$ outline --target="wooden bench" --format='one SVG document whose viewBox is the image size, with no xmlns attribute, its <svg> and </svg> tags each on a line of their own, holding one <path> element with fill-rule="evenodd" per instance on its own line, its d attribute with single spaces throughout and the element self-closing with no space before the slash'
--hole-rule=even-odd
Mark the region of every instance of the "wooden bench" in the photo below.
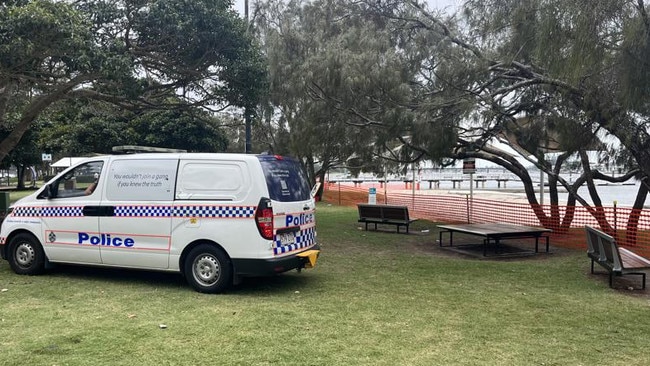
<svg viewBox="0 0 650 366">
<path fill-rule="evenodd" d="M 613 276 L 634 275 L 642 276 L 642 289 L 646 288 L 646 273 L 642 271 L 650 268 L 650 260 L 643 257 L 625 248 L 619 247 L 613 237 L 599 230 L 586 226 L 587 244 L 587 254 L 591 261 L 591 273 L 594 273 L 594 263 L 598 263 L 609 272 L 609 285 L 613 288 Z"/>
<path fill-rule="evenodd" d="M 409 218 L 408 207 L 404 206 L 376 205 L 368 204 L 358 204 L 359 222 L 365 223 L 365 230 L 368 230 L 368 224 L 372 222 L 375 226 L 375 230 L 377 230 L 377 224 L 397 225 L 397 232 L 400 232 L 400 227 L 405 225 L 407 234 L 409 231 L 409 225 L 416 220 Z"/>
</svg>

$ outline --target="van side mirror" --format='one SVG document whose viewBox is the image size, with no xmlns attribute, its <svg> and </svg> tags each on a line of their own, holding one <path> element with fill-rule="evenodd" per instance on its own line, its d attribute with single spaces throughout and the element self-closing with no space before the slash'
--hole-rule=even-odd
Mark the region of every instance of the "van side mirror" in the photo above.
<svg viewBox="0 0 650 366">
<path fill-rule="evenodd" d="M 317 183 L 313 186 L 311 191 L 310 194 L 311 197 L 314 198 L 318 192 L 319 188 L 320 190 L 321 183 L 319 182 L 315 182 Z"/>
<path fill-rule="evenodd" d="M 37 199 L 47 199 L 55 197 L 56 193 L 55 190 L 55 186 L 48 184 L 49 185 L 45 185 L 44 189 L 41 191 L 37 197 Z"/>
</svg>

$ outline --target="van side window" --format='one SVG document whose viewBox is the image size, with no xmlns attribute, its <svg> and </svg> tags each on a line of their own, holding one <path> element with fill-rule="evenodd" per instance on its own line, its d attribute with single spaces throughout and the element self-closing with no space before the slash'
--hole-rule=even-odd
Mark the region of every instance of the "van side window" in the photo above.
<svg viewBox="0 0 650 366">
<path fill-rule="evenodd" d="M 244 199 L 250 190 L 251 185 L 250 176 L 244 162 L 238 161 L 216 161 L 194 160 L 182 160 L 180 166 L 178 182 L 176 190 L 176 199 L 195 200 L 240 201 Z"/>
<path fill-rule="evenodd" d="M 103 165 L 103 161 L 96 161 L 83 164 L 71 170 L 64 175 L 56 182 L 56 198 L 79 197 L 93 194 L 98 183 L 100 175 L 102 171 Z"/>
</svg>

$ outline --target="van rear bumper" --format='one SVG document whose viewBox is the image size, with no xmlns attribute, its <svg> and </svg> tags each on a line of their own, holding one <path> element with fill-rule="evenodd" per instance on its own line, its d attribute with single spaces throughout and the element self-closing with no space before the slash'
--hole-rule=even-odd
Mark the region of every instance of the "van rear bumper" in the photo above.
<svg viewBox="0 0 650 366">
<path fill-rule="evenodd" d="M 307 258 L 297 256 L 301 253 L 297 253 L 285 257 L 268 259 L 241 259 L 233 258 L 232 262 L 234 269 L 234 273 L 239 276 L 246 277 L 268 276 L 281 273 L 295 269 L 304 269 L 308 262 Z M 309 250 L 320 250 L 320 246 L 316 245 L 314 246 L 307 249 Z"/>
</svg>

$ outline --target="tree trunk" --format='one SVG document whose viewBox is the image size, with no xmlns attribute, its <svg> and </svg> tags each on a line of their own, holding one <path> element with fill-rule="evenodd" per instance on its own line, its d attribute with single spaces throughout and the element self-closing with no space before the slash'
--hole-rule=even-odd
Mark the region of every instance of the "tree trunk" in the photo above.
<svg viewBox="0 0 650 366">
<path fill-rule="evenodd" d="M 639 220 L 641 215 L 642 210 L 648 194 L 648 186 L 646 185 L 647 177 L 641 181 L 632 210 L 629 215 L 626 227 L 626 245 L 635 246 L 637 241 L 637 236 Z"/>
<path fill-rule="evenodd" d="M 25 183 L 24 185 L 26 166 L 22 164 L 17 166 L 17 189 L 20 190 L 25 189 Z"/>
</svg>

